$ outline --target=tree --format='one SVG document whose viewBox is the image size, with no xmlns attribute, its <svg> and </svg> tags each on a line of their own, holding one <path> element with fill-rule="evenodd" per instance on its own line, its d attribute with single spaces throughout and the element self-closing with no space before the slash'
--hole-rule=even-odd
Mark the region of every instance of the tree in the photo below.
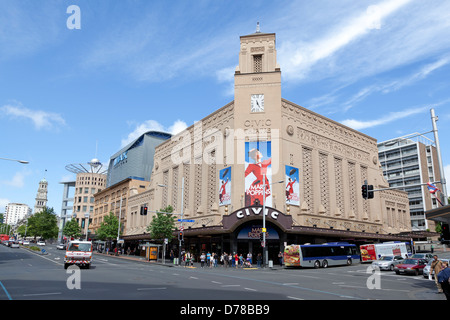
<svg viewBox="0 0 450 320">
<path fill-rule="evenodd" d="M 173 232 L 175 228 L 175 217 L 171 214 L 167 214 L 173 212 L 173 207 L 169 205 L 165 208 L 160 210 L 153 216 L 152 220 L 146 230 L 149 231 L 152 239 L 161 240 L 167 238 L 169 242 L 174 238 Z"/>
<path fill-rule="evenodd" d="M 66 223 L 63 230 L 63 234 L 69 237 L 77 238 L 81 237 L 82 233 L 81 227 L 76 220 L 77 219 L 72 219 Z"/>
<path fill-rule="evenodd" d="M 98 229 L 96 235 L 102 240 L 111 240 L 116 238 L 118 233 L 119 224 L 119 220 L 118 219 L 114 214 L 115 213 L 110 212 L 109 216 L 105 216 L 104 220 Z"/>
<path fill-rule="evenodd" d="M 27 235 L 34 236 L 34 238 L 39 237 L 46 239 L 56 238 L 59 230 L 57 224 L 57 218 L 53 208 L 44 207 L 42 211 L 34 214 L 28 218 L 28 224 Z"/>
</svg>

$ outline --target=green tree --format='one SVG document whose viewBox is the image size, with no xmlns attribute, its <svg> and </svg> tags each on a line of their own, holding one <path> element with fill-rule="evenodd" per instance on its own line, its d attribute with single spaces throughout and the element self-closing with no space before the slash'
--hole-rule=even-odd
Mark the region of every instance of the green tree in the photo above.
<svg viewBox="0 0 450 320">
<path fill-rule="evenodd" d="M 81 227 L 76 220 L 77 219 L 72 219 L 66 223 L 63 230 L 63 234 L 67 236 L 68 237 L 78 238 L 81 237 L 82 233 Z"/>
<path fill-rule="evenodd" d="M 119 222 L 118 218 L 113 214 L 115 213 L 110 212 L 109 216 L 105 216 L 104 220 L 98 229 L 96 235 L 102 240 L 111 240 L 116 238 L 117 236 L 119 226 Z"/>
<path fill-rule="evenodd" d="M 162 240 L 165 238 L 167 238 L 169 242 L 174 238 L 173 232 L 175 228 L 175 217 L 171 214 L 167 214 L 173 212 L 173 207 L 169 205 L 165 208 L 158 211 L 153 217 L 147 229 L 150 234 L 152 239 L 158 240 Z"/>
<path fill-rule="evenodd" d="M 28 218 L 28 224 L 27 235 L 34 236 L 34 238 L 39 237 L 46 239 L 56 238 L 59 230 L 57 224 L 57 218 L 53 208 L 44 207 L 42 211 L 34 214 Z"/>
</svg>

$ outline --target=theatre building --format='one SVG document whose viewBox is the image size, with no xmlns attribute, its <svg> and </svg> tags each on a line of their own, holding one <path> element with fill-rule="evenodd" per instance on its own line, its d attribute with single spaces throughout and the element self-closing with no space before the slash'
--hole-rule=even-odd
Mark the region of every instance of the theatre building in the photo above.
<svg viewBox="0 0 450 320">
<path fill-rule="evenodd" d="M 281 85 L 281 70 L 276 58 L 276 38 L 274 33 L 256 33 L 240 37 L 239 63 L 235 71 L 234 100 L 175 136 L 156 147 L 150 189 L 128 200 L 134 207 L 127 210 L 138 214 L 140 205 L 148 204 L 150 212 L 172 205 L 178 219 L 190 220 L 183 222 L 185 248 L 197 254 L 203 251 L 251 253 L 256 254 L 262 251 L 260 237 L 263 220 L 263 204 L 266 208 L 267 245 L 270 259 L 274 260 L 285 244 L 300 243 L 320 243 L 330 241 L 371 242 L 398 240 L 408 241 L 411 227 L 407 193 L 395 190 L 375 191 L 373 199 L 362 199 L 361 187 L 365 180 L 376 189 L 388 187 L 378 160 L 377 140 L 282 98 Z M 150 239 L 144 233 L 147 225 L 133 225 L 133 238 Z M 133 219 L 136 223 L 142 221 L 148 224 L 150 217 Z M 173 240 L 173 249 L 178 248 L 178 240 Z"/>
</svg>

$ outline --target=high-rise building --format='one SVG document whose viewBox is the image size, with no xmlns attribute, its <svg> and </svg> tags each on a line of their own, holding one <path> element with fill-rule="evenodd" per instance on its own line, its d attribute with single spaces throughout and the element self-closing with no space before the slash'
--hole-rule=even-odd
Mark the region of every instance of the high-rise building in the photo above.
<svg viewBox="0 0 450 320">
<path fill-rule="evenodd" d="M 27 216 L 31 215 L 32 210 L 28 205 L 19 203 L 9 203 L 5 208 L 5 218 L 4 220 L 6 224 L 11 225 L 15 225 L 21 220 Z"/>
<path fill-rule="evenodd" d="M 413 231 L 429 230 L 434 231 L 434 222 L 426 220 L 425 216 L 425 212 L 438 207 L 438 202 L 435 196 L 439 196 L 439 194 L 433 195 L 429 191 L 426 184 L 430 182 L 440 181 L 441 177 L 439 169 L 437 154 L 434 142 L 423 135 L 416 133 L 392 139 L 378 143 L 379 158 L 384 177 L 388 182 L 390 187 L 394 187 L 408 192 L 411 226 Z"/>
</svg>

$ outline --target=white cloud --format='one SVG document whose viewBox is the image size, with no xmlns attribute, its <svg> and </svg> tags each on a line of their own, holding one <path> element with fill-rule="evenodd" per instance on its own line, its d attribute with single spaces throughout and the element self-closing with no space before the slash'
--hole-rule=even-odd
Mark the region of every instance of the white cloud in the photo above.
<svg viewBox="0 0 450 320">
<path fill-rule="evenodd" d="M 0 112 L 9 117 L 13 118 L 24 118 L 32 121 L 36 129 L 49 128 L 53 127 L 55 125 L 65 125 L 65 121 L 63 117 L 57 113 L 53 113 L 40 110 L 34 110 L 26 108 L 19 104 L 20 105 L 5 105 L 0 108 Z"/>
<path fill-rule="evenodd" d="M 21 188 L 24 187 L 25 183 L 25 177 L 31 174 L 31 172 L 27 170 L 24 171 L 16 172 L 14 176 L 9 180 L 4 180 L 0 183 L 6 186 L 17 188 Z"/>
<path fill-rule="evenodd" d="M 128 135 L 126 139 L 122 139 L 121 143 L 121 147 L 123 147 L 130 143 L 145 133 L 152 130 L 156 131 L 167 132 L 172 134 L 176 134 L 187 128 L 187 124 L 183 121 L 178 119 L 173 124 L 166 128 L 158 122 L 154 120 L 147 120 L 142 123 L 137 125 L 135 129 L 130 133 Z"/>
<path fill-rule="evenodd" d="M 429 110 L 429 106 L 425 106 L 427 107 L 422 107 L 410 109 L 405 110 L 396 112 L 392 112 L 378 119 L 368 120 L 366 121 L 362 120 L 348 119 L 341 121 L 341 123 L 356 130 L 359 130 L 377 126 L 382 125 L 420 113 L 425 112 Z"/>
</svg>

